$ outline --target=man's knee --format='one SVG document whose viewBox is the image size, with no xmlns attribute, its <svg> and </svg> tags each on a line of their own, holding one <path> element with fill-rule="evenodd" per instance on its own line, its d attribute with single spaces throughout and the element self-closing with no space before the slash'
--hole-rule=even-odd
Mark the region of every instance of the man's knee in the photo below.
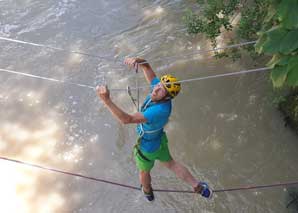
<svg viewBox="0 0 298 213">
<path fill-rule="evenodd" d="M 176 162 L 172 159 L 172 160 L 166 162 L 162 162 L 162 166 L 163 165 L 169 169 L 172 170 L 174 167 Z"/>
<path fill-rule="evenodd" d="M 139 174 L 143 176 L 150 175 L 150 171 L 139 171 Z"/>
</svg>

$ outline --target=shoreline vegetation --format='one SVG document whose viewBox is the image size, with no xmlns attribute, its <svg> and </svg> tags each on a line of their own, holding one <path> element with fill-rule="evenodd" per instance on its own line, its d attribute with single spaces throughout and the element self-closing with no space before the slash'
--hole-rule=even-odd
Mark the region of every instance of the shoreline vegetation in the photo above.
<svg viewBox="0 0 298 213">
<path fill-rule="evenodd" d="M 204 34 L 214 48 L 217 48 L 217 41 L 219 37 L 225 38 L 226 34 L 233 35 L 226 39 L 227 46 L 228 45 L 249 41 L 257 40 L 256 46 L 251 46 L 223 51 L 215 52 L 215 58 L 220 58 L 227 57 L 235 61 L 248 54 L 254 61 L 258 61 L 257 58 L 264 56 L 269 58 L 269 62 L 265 65 L 271 69 L 270 78 L 274 88 L 286 89 L 287 94 L 282 97 L 278 103 L 278 109 L 284 114 L 285 125 L 290 127 L 298 134 L 298 39 L 298 17 L 297 13 L 298 9 L 298 0 L 197 0 L 199 7 L 198 11 L 187 10 L 183 18 L 189 34 L 195 35 L 200 33 Z M 237 18 L 235 24 L 235 16 Z"/>
<path fill-rule="evenodd" d="M 291 91 L 288 95 L 284 97 L 284 100 L 280 101 L 278 105 L 278 109 L 282 112 L 284 116 L 285 126 L 289 126 L 298 136 L 298 89 Z"/>
</svg>

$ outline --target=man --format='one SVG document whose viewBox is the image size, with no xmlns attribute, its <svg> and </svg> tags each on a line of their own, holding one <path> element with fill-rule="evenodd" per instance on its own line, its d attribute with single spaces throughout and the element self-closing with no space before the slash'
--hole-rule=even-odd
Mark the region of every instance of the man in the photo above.
<svg viewBox="0 0 298 213">
<path fill-rule="evenodd" d="M 129 114 L 125 112 L 116 105 L 113 102 L 110 98 L 109 91 L 106 86 L 97 87 L 97 93 L 99 97 L 110 111 L 114 117 L 124 124 L 138 124 L 136 129 L 139 136 L 137 143 L 134 148 L 134 156 L 139 173 L 139 177 L 142 191 L 148 201 L 153 201 L 154 197 L 153 190 L 151 186 L 151 181 L 150 170 L 153 168 L 155 160 L 159 160 L 163 165 L 175 173 L 180 178 L 191 185 L 196 193 L 198 193 L 207 198 L 211 198 L 212 192 L 207 183 L 203 182 L 198 182 L 184 166 L 174 160 L 170 154 L 168 147 L 168 140 L 163 128 L 167 124 L 171 111 L 172 105 L 171 100 L 178 95 L 181 87 L 176 78 L 170 75 L 165 75 L 159 80 L 149 64 L 144 59 L 138 58 L 128 58 L 123 62 L 129 66 L 134 67 L 138 66 L 142 69 L 146 79 L 151 86 L 151 93 L 146 98 L 141 108 L 141 111 L 134 114 Z"/>
</svg>

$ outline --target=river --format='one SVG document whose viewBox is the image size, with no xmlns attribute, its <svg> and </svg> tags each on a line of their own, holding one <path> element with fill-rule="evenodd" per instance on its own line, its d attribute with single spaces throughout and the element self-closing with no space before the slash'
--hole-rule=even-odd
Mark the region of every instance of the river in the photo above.
<svg viewBox="0 0 298 213">
<path fill-rule="evenodd" d="M 122 64 L 124 56 L 141 56 L 147 59 L 158 74 L 171 73 L 181 80 L 255 68 L 255 62 L 245 58 L 237 62 L 226 59 L 215 60 L 211 53 L 184 58 L 183 55 L 209 49 L 210 45 L 203 36 L 189 36 L 181 18 L 187 8 L 194 8 L 195 1 L 170 0 L 160 1 L 112 0 L 50 0 L 46 1 L 28 0 L 0 0 L 0 36 L 62 48 L 67 51 L 62 51 L 0 40 L 1 53 L 0 68 L 87 85 L 108 84 L 110 88 L 124 88 L 128 85 L 135 86 L 135 73 Z M 293 181 L 298 180 L 298 150 L 297 135 L 284 126 L 283 118 L 274 105 L 272 88 L 268 73 L 262 72 L 192 82 L 183 85 L 181 94 L 175 99 L 171 119 L 166 128 L 171 152 L 175 159 L 188 167 L 197 179 L 209 182 L 212 188 L 219 189 Z M 132 149 L 136 137 L 133 125 L 120 125 L 97 98 L 94 90 L 65 83 L 60 83 L 8 73 L 0 72 L 0 119 L 0 155 L 6 157 L 71 172 L 131 185 L 138 186 L 138 175 L 132 156 Z M 147 203 L 139 191 L 124 188 L 34 168 L 1 160 L 0 193 L 1 202 L 0 212 L 20 212 L 24 213 L 41 212 L 187 212 L 221 213 L 230 212 L 296 212 L 285 206 L 293 199 L 291 193 L 295 188 L 280 187 L 255 190 L 215 193 L 212 200 L 207 201 L 197 195 L 176 193 L 156 193 L 155 203 Z M 157 163 L 152 172 L 153 188 L 192 190 L 189 186 Z M 128 113 L 136 112 L 127 92 L 111 91 L 111 98 Z M 76 51 L 103 56 L 98 58 L 68 52 Z M 137 77 L 140 85 L 145 85 L 145 80 L 140 72 Z M 142 101 L 148 91 L 141 91 Z M 176 58 L 165 58 L 168 56 L 181 56 Z M 220 45 L 226 45 L 222 39 Z"/>
</svg>

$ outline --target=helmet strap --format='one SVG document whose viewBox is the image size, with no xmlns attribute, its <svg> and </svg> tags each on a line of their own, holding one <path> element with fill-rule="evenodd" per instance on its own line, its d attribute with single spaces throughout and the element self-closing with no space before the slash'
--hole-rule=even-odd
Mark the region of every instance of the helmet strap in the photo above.
<svg viewBox="0 0 298 213">
<path fill-rule="evenodd" d="M 166 96 L 161 100 L 166 101 L 173 99 L 173 97 L 167 92 Z"/>
</svg>

